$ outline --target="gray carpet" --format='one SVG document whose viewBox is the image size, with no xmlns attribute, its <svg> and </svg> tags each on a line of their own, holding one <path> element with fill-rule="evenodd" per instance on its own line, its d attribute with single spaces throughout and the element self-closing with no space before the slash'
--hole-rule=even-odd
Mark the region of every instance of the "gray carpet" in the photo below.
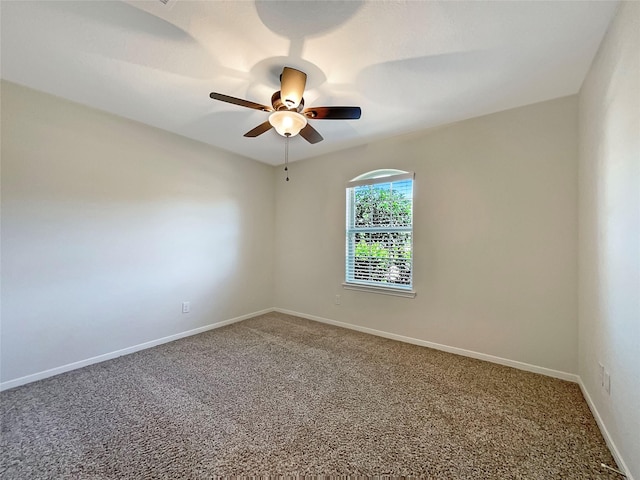
<svg viewBox="0 0 640 480">
<path fill-rule="evenodd" d="M 0 476 L 4 479 L 196 479 L 235 475 L 252 476 L 263 475 L 282 476 L 321 475 L 412 476 L 437 479 L 564 479 L 617 478 L 600 470 L 600 462 L 615 465 L 577 385 L 531 373 L 280 314 L 273 313 L 3 392 L 0 396 L 2 421 Z"/>
</svg>

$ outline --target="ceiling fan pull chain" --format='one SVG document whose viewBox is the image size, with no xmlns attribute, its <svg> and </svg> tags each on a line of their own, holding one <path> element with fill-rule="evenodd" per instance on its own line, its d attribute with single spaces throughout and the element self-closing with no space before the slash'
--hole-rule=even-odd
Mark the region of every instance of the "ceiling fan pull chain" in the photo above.
<svg viewBox="0 0 640 480">
<path fill-rule="evenodd" d="M 289 145 L 289 141 L 291 134 L 286 132 L 285 137 L 286 135 L 285 152 L 285 166 L 284 171 L 288 173 L 286 175 L 286 179 L 287 183 L 289 181 L 288 170 L 288 157 Z"/>
</svg>

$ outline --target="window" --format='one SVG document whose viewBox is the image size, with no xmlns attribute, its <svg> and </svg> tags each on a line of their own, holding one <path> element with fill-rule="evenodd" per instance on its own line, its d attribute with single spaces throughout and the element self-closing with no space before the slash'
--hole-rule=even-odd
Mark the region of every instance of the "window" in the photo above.
<svg viewBox="0 0 640 480">
<path fill-rule="evenodd" d="M 346 279 L 344 286 L 348 288 L 412 297 L 416 294 L 412 289 L 413 233 L 413 173 L 396 170 L 377 170 L 355 178 L 347 185 L 346 268 Z"/>
</svg>

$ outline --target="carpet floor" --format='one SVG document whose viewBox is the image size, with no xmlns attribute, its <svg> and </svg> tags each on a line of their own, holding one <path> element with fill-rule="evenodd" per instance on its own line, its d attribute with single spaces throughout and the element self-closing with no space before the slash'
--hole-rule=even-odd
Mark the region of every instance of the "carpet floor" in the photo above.
<svg viewBox="0 0 640 480">
<path fill-rule="evenodd" d="M 600 468 L 600 463 L 616 465 L 576 384 L 473 359 L 381 338 L 277 313 L 272 313 L 19 387 L 0 393 L 1 427 L 0 478 L 5 479 L 200 479 L 224 476 L 398 476 L 443 479 L 618 479 Z"/>
</svg>

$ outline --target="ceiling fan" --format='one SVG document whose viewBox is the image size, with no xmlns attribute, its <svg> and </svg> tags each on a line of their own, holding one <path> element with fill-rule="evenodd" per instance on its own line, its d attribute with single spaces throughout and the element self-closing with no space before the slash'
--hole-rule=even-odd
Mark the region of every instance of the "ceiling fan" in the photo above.
<svg viewBox="0 0 640 480">
<path fill-rule="evenodd" d="M 290 137 L 299 134 L 312 145 L 324 139 L 308 122 L 309 119 L 348 120 L 361 118 L 361 107 L 348 106 L 316 107 L 305 108 L 303 97 L 307 76 L 304 72 L 285 66 L 280 77 L 281 89 L 273 94 L 271 100 L 271 107 L 246 100 L 237 98 L 214 92 L 210 92 L 210 98 L 221 101 L 271 113 L 268 120 L 244 134 L 245 137 L 257 137 L 274 127 L 281 136 Z"/>
</svg>

